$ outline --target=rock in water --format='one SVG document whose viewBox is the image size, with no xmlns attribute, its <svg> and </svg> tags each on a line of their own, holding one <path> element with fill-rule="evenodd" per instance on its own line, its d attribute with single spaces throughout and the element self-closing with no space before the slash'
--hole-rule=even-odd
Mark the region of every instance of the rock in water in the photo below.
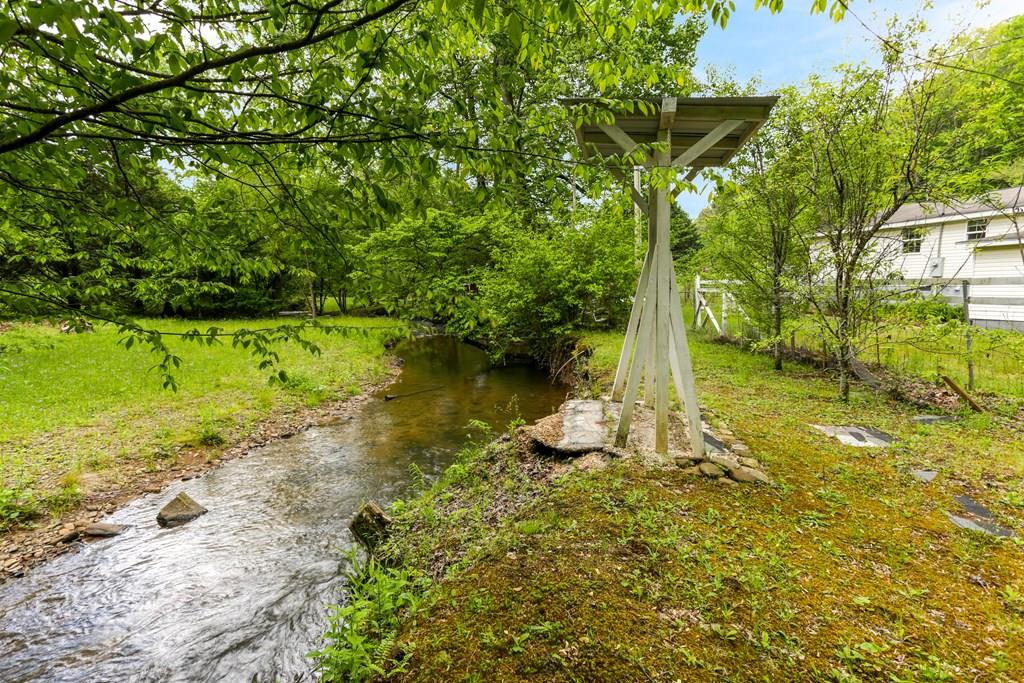
<svg viewBox="0 0 1024 683">
<path fill-rule="evenodd" d="M 182 491 L 161 509 L 157 516 L 158 523 L 163 527 L 172 527 L 184 524 L 208 512 L 208 510 Z"/>
<path fill-rule="evenodd" d="M 89 537 L 108 537 L 115 536 L 121 533 L 125 527 L 122 525 L 99 522 L 95 522 L 81 530 L 81 535 Z"/>
<path fill-rule="evenodd" d="M 386 540 L 388 536 L 388 529 L 391 524 L 392 520 L 375 501 L 370 501 L 364 505 L 349 525 L 350 529 L 358 542 L 362 544 L 371 554 L 376 547 Z"/>
</svg>

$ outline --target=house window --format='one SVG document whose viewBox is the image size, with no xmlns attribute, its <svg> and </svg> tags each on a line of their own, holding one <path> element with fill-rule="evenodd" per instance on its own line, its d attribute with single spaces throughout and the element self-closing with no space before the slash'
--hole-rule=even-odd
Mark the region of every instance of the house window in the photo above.
<svg viewBox="0 0 1024 683">
<path fill-rule="evenodd" d="M 921 229 L 913 228 L 909 228 L 902 231 L 902 249 L 903 253 L 920 253 L 924 237 L 924 233 Z"/>
<path fill-rule="evenodd" d="M 967 231 L 966 236 L 967 240 L 976 240 L 983 239 L 986 235 L 986 231 L 988 223 L 988 219 L 972 219 L 967 222 Z"/>
</svg>

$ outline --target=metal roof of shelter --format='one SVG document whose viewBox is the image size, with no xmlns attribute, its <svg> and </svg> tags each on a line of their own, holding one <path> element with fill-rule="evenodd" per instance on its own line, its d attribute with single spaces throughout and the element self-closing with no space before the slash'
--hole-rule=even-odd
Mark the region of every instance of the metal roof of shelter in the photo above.
<svg viewBox="0 0 1024 683">
<path fill-rule="evenodd" d="M 631 145 L 642 145 L 657 142 L 659 131 L 669 130 L 670 134 L 672 164 L 696 170 L 726 165 L 767 119 L 777 97 L 669 97 L 654 99 L 613 100 L 594 98 L 577 98 L 562 100 L 570 108 L 582 105 L 615 110 L 617 102 L 645 103 L 649 112 L 653 106 L 653 113 L 634 112 L 630 113 L 616 112 L 614 126 L 586 121 L 576 129 L 576 136 L 585 157 L 596 154 L 602 157 L 623 156 Z M 625 137 L 620 136 L 614 129 L 618 129 Z"/>
</svg>

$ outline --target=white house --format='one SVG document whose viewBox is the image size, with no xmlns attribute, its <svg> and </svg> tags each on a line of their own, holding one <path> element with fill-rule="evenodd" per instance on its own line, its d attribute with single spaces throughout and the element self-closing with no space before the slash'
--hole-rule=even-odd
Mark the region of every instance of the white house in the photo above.
<svg viewBox="0 0 1024 683">
<path fill-rule="evenodd" d="M 1024 278 L 1024 186 L 992 192 L 984 203 L 935 203 L 907 204 L 894 214 L 879 234 L 880 240 L 887 241 L 886 252 L 895 254 L 894 264 L 907 280 L 945 279 L 950 282 L 942 292 L 953 301 L 961 299 L 960 283 L 964 280 L 982 280 L 970 285 L 970 317 L 975 324 L 986 327 L 1024 330 L 1024 279 L 1018 284 L 983 284 L 984 279 Z"/>
</svg>

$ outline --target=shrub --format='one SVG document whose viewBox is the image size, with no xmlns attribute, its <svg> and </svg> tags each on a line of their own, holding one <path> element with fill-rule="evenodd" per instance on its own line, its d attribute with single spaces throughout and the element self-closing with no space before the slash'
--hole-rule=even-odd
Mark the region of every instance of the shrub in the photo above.
<svg viewBox="0 0 1024 683">
<path fill-rule="evenodd" d="M 38 514 L 38 501 L 32 490 L 19 486 L 10 487 L 0 486 L 0 529 L 7 528 L 16 524 L 24 522 Z"/>
<path fill-rule="evenodd" d="M 360 563 L 353 555 L 352 562 L 353 569 L 348 573 L 348 601 L 344 604 L 334 607 L 326 637 L 328 644 L 321 650 L 310 654 L 317 659 L 324 681 L 345 681 L 351 683 L 360 683 L 403 671 L 412 652 L 396 652 L 396 638 L 401 623 L 418 611 L 428 580 L 407 569 L 385 567 L 372 558 Z"/>
</svg>

